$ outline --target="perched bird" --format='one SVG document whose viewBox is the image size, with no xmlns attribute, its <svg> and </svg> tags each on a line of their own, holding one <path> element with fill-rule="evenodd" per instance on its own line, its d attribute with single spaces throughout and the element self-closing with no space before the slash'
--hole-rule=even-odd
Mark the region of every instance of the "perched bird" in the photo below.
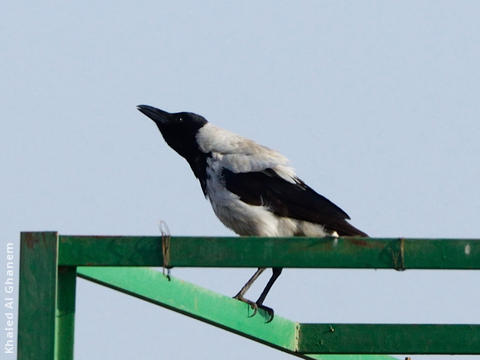
<svg viewBox="0 0 480 360">
<path fill-rule="evenodd" d="M 216 215 L 224 225 L 240 235 L 273 237 L 290 236 L 310 236 L 314 237 L 333 236 L 368 236 L 346 221 L 349 217 L 343 210 L 311 188 L 298 178 L 294 170 L 289 164 L 288 159 L 278 152 L 209 123 L 204 117 L 190 112 L 169 113 L 148 105 L 138 105 L 137 109 L 154 121 L 168 145 L 187 160 L 194 174 L 199 181 L 204 195 L 210 202 Z M 266 295 L 281 272 L 282 268 L 273 268 L 272 276 L 257 301 L 253 302 L 244 298 L 244 294 L 265 269 L 260 267 L 235 297 L 251 305 L 254 309 L 263 308 L 273 317 L 273 310 L 263 305 Z"/>
</svg>

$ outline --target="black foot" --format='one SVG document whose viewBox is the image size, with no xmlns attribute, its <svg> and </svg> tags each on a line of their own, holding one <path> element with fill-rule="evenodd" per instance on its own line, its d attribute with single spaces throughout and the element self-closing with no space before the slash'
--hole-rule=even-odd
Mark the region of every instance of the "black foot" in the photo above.
<svg viewBox="0 0 480 360">
<path fill-rule="evenodd" d="M 243 296 L 237 294 L 237 295 L 233 297 L 233 298 L 248 304 L 253 310 L 253 314 L 249 316 L 251 317 L 255 316 L 258 310 L 258 307 L 256 303 L 243 297 Z"/>
<path fill-rule="evenodd" d="M 269 316 L 269 318 L 266 322 L 266 323 L 270 323 L 273 320 L 274 316 L 274 310 L 271 308 L 261 304 L 256 304 L 257 308 L 260 309 L 264 310 Z"/>
<path fill-rule="evenodd" d="M 251 317 L 255 316 L 258 311 L 258 309 L 262 309 L 264 312 L 268 314 L 268 319 L 265 323 L 269 323 L 273 320 L 274 316 L 274 311 L 273 309 L 262 304 L 259 304 L 243 297 L 243 296 L 236 294 L 233 298 L 248 304 L 253 309 L 253 313 L 249 316 Z"/>
</svg>

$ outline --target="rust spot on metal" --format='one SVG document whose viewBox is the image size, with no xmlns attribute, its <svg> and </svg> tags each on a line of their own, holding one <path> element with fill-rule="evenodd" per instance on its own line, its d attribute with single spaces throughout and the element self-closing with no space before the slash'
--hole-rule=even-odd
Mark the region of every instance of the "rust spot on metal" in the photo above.
<svg viewBox="0 0 480 360">
<path fill-rule="evenodd" d="M 375 241 L 375 239 L 367 239 L 359 237 L 345 237 L 342 239 L 348 240 L 351 244 L 362 247 L 375 249 L 379 249 L 384 247 L 385 246 L 385 242 Z"/>
<path fill-rule="evenodd" d="M 405 265 L 404 250 L 405 240 L 406 239 L 402 238 L 400 240 L 400 253 L 401 267 L 401 271 L 405 270 Z"/>
<path fill-rule="evenodd" d="M 405 269 L 405 261 L 404 252 L 405 242 L 405 238 L 399 238 L 399 249 L 398 253 L 394 251 L 393 252 L 393 263 L 395 270 L 400 271 L 404 271 Z"/>
<path fill-rule="evenodd" d="M 351 237 L 347 237 L 344 239 L 348 239 L 348 241 L 357 246 L 359 246 L 369 248 L 380 248 L 384 247 L 385 244 L 384 243 L 368 240 L 361 238 Z"/>
<path fill-rule="evenodd" d="M 162 220 L 160 223 L 160 229 L 162 236 L 161 235 L 162 245 L 163 264 L 163 268 L 162 272 L 165 276 L 165 272 L 166 272 L 166 276 L 169 281 L 170 281 L 170 272 L 171 266 L 169 265 L 170 263 L 170 242 L 171 238 L 169 229 L 167 223 Z"/>
<path fill-rule="evenodd" d="M 120 236 L 114 235 L 95 235 L 91 236 L 83 236 L 81 237 L 85 237 L 97 239 L 103 239 L 120 238 L 128 238 L 128 236 L 118 235 Z"/>
<path fill-rule="evenodd" d="M 357 239 L 353 238 L 349 240 L 351 241 L 350 242 L 358 246 L 367 247 L 371 247 L 367 241 L 362 239 Z"/>
<path fill-rule="evenodd" d="M 24 239 L 26 244 L 28 248 L 32 249 L 35 245 L 37 242 L 38 244 L 38 239 L 33 236 L 33 233 L 29 232 L 25 233 L 24 234 L 23 239 Z"/>
<path fill-rule="evenodd" d="M 64 242 L 65 241 L 70 238 L 81 239 L 94 239 L 111 240 L 112 238 L 116 239 L 121 238 L 129 238 L 129 236 L 123 235 L 62 235 L 61 238 Z"/>
<path fill-rule="evenodd" d="M 59 266 L 58 268 L 58 272 L 61 273 L 65 273 L 70 271 L 71 267 L 67 266 Z"/>
</svg>

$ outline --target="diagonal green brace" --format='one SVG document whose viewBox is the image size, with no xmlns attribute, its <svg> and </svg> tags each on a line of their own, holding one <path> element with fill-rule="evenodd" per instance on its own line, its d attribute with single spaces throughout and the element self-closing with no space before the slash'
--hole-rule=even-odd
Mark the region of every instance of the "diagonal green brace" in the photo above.
<svg viewBox="0 0 480 360">
<path fill-rule="evenodd" d="M 270 317 L 262 309 L 253 317 L 251 308 L 246 304 L 239 301 L 172 277 L 168 280 L 161 272 L 146 268 L 82 267 L 78 267 L 78 276 L 139 298 L 210 324 L 299 357 L 307 359 L 334 360 L 393 360 L 391 356 L 343 355 L 309 355 L 296 352 L 298 345 L 298 334 L 299 324 L 276 315 L 270 323 L 265 321 Z"/>
<path fill-rule="evenodd" d="M 160 272 L 149 268 L 80 267 L 77 274 L 81 277 L 137 297 L 178 312 L 240 334 L 247 337 L 252 337 L 261 342 L 286 350 L 293 349 L 295 345 L 295 323 L 277 316 L 271 322 L 266 324 L 268 317 L 261 309 L 258 315 L 251 317 L 252 311 L 247 304 L 235 300 L 172 277 L 168 278 Z"/>
</svg>

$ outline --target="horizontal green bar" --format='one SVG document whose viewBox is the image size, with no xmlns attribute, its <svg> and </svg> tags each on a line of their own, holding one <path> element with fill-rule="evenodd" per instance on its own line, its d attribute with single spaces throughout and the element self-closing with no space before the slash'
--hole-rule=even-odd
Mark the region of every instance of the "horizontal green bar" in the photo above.
<svg viewBox="0 0 480 360">
<path fill-rule="evenodd" d="M 298 323 L 286 319 L 276 315 L 271 322 L 265 322 L 270 316 L 261 310 L 253 317 L 251 308 L 246 304 L 239 301 L 172 277 L 168 278 L 160 272 L 151 269 L 143 268 L 95 267 L 79 267 L 76 272 L 80 277 L 117 290 L 213 325 L 296 356 L 306 359 L 331 360 L 394 360 L 395 358 L 388 356 L 349 355 L 342 356 L 334 355 L 325 355 L 303 354 L 296 352 L 298 337 Z"/>
<path fill-rule="evenodd" d="M 166 242 L 166 258 L 165 264 L 171 267 L 281 267 L 304 268 L 361 268 L 394 269 L 480 269 L 480 239 L 413 239 L 391 238 L 334 238 L 330 237 L 320 238 L 295 237 L 291 238 L 229 237 L 173 237 Z M 79 265 L 102 266 L 164 266 L 161 237 L 60 236 L 59 265 L 75 266 Z"/>
<path fill-rule="evenodd" d="M 480 354 L 480 325 L 455 325 L 405 324 L 300 324 L 298 347 L 297 351 L 301 353 L 346 354 L 352 353 L 401 354 Z"/>
<path fill-rule="evenodd" d="M 59 265 L 70 266 L 76 266 L 78 265 L 89 266 L 162 266 L 163 262 L 161 238 L 156 237 L 114 236 L 65 236 L 61 235 L 59 241 Z"/>
</svg>

